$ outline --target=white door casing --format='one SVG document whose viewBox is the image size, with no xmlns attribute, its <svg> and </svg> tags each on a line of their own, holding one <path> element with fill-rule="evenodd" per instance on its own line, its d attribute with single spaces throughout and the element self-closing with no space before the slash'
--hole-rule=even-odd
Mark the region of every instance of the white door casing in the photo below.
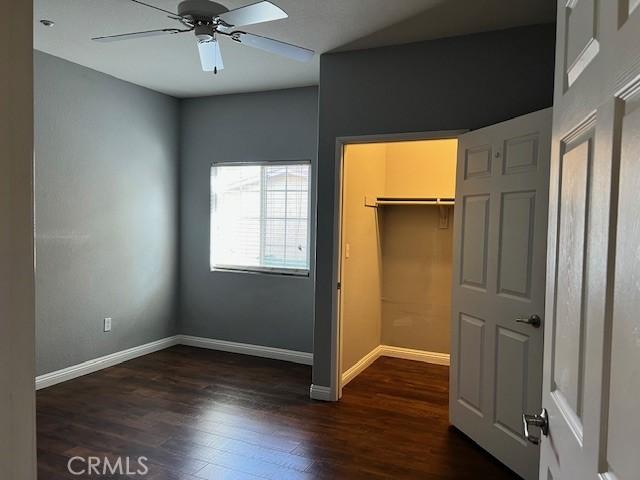
<svg viewBox="0 0 640 480">
<path fill-rule="evenodd" d="M 549 158 L 550 154 L 551 109 L 546 109 L 459 136 L 454 243 L 452 334 L 450 381 L 450 422 L 527 480 L 537 478 L 540 449 L 523 439 L 522 412 L 540 410 L 541 401 L 543 328 L 520 322 L 532 315 L 544 316 Z"/>
<path fill-rule="evenodd" d="M 640 478 L 640 457 L 637 445 L 640 423 L 637 409 L 640 392 L 640 218 L 637 212 L 637 193 L 640 188 L 640 6 L 639 0 L 561 0 L 558 6 L 556 69 L 550 188 L 545 351 L 543 378 L 543 405 L 549 415 L 549 436 L 542 439 L 540 469 L 541 479 L 630 480 Z"/>
<path fill-rule="evenodd" d="M 416 132 L 396 134 L 380 134 L 360 136 L 340 137 L 336 138 L 335 177 L 337 187 L 335 193 L 335 209 L 338 213 L 334 227 L 336 231 L 333 256 L 334 271 L 336 274 L 333 281 L 335 294 L 333 304 L 332 323 L 331 378 L 329 391 L 324 395 L 313 391 L 320 392 L 326 387 L 311 386 L 311 398 L 332 401 L 338 401 L 342 396 L 342 322 L 341 318 L 342 294 L 341 290 L 342 268 L 341 260 L 344 247 L 342 235 L 343 205 L 343 196 L 344 150 L 347 145 L 354 144 L 400 142 L 451 139 L 456 138 L 467 130 L 448 130 L 444 131 Z"/>
<path fill-rule="evenodd" d="M 33 171 L 34 133 L 33 110 L 33 1 L 8 2 L 2 4 L 3 15 L 0 19 L 0 42 L 3 46 L 0 55 L 0 69 L 2 77 L 0 81 L 0 316 L 0 479 L 36 480 L 37 474 L 35 412 L 35 324 Z"/>
</svg>

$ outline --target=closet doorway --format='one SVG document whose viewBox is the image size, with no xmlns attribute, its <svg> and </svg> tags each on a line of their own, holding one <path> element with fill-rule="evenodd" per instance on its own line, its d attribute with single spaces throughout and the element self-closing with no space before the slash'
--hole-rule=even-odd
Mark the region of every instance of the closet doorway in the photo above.
<svg viewBox="0 0 640 480">
<path fill-rule="evenodd" d="M 341 176 L 338 325 L 340 342 L 337 370 L 340 396 L 343 388 L 380 357 L 393 357 L 449 366 L 453 253 L 453 224 L 458 138 L 459 132 L 437 132 L 420 136 L 353 139 L 344 142 L 339 168 Z"/>
<path fill-rule="evenodd" d="M 547 414 L 541 409 L 543 334 L 553 332 L 544 328 L 545 302 L 552 109 L 544 109 L 466 133 L 413 138 L 339 139 L 336 169 L 339 188 L 336 198 L 340 221 L 336 246 L 336 292 L 332 339 L 332 397 L 337 401 L 345 384 L 353 380 L 381 355 L 429 362 L 421 364 L 385 358 L 365 373 L 361 381 L 380 388 L 380 397 L 389 400 L 402 390 L 411 398 L 422 396 L 427 403 L 439 406 L 441 416 L 448 414 L 447 425 L 453 425 L 526 480 L 538 478 L 539 438 L 522 425 L 544 422 Z M 448 410 L 441 395 L 434 403 L 431 394 L 447 391 Z M 421 380 L 435 376 L 441 379 L 431 387 Z M 421 372 L 402 381 L 398 372 Z M 574 335 L 565 334 L 568 344 L 578 345 Z M 450 352 L 450 368 L 428 363 L 445 363 Z M 561 238 L 550 233 L 551 243 Z M 551 302 L 551 316 L 557 307 Z"/>
</svg>

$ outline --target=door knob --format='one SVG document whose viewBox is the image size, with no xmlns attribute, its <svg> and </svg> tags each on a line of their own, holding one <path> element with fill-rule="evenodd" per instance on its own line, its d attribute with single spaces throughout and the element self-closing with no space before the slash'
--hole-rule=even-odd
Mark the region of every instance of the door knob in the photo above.
<svg viewBox="0 0 640 480">
<path fill-rule="evenodd" d="M 523 414 L 522 416 L 524 435 L 527 440 L 533 444 L 538 445 L 540 442 L 540 438 L 530 434 L 529 429 L 530 426 L 534 426 L 539 428 L 544 436 L 548 436 L 549 429 L 548 422 L 548 415 L 547 411 L 544 407 L 540 414 L 534 415 L 527 414 Z"/>
<path fill-rule="evenodd" d="M 535 328 L 539 328 L 540 327 L 542 322 L 540 316 L 536 314 L 533 314 L 528 317 L 520 317 L 516 318 L 516 322 L 518 323 L 522 323 L 530 325 Z"/>
</svg>

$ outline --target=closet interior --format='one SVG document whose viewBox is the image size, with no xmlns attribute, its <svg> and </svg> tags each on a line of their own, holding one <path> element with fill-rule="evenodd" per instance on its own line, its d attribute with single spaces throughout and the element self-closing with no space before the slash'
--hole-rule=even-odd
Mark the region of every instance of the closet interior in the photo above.
<svg viewBox="0 0 640 480">
<path fill-rule="evenodd" d="M 380 356 L 392 356 L 447 365 L 450 345 L 453 225 L 457 139 L 431 140 L 347 145 L 344 150 L 342 175 L 340 288 L 341 368 L 343 387 Z"/>
</svg>

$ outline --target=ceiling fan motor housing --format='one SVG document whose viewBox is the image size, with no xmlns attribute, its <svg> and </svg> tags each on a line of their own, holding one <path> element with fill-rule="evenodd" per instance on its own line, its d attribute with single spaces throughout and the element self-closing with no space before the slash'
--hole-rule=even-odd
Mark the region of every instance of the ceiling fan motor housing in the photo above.
<svg viewBox="0 0 640 480">
<path fill-rule="evenodd" d="M 213 40 L 215 37 L 215 26 L 211 25 L 197 25 L 194 29 L 195 36 L 196 36 L 199 42 L 207 42 Z"/>
<path fill-rule="evenodd" d="M 229 10 L 221 4 L 207 0 L 183 0 L 178 6 L 178 13 L 181 17 L 185 17 L 195 21 L 201 20 L 202 21 L 212 21 L 213 18 Z"/>
</svg>

